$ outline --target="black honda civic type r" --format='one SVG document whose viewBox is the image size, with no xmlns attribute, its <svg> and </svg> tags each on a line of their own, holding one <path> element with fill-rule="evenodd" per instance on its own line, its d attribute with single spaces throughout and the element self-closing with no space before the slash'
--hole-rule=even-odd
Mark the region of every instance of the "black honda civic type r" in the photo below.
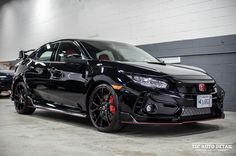
<svg viewBox="0 0 236 156">
<path fill-rule="evenodd" d="M 137 124 L 186 123 L 204 120 L 224 118 L 223 106 L 224 92 L 222 88 L 216 84 L 215 80 L 203 70 L 199 68 L 185 65 L 167 64 L 155 58 L 144 51 L 134 46 L 128 44 L 110 41 L 87 40 L 73 39 L 64 39 L 45 44 L 30 54 L 21 51 L 19 56 L 21 60 L 17 65 L 12 86 L 12 99 L 14 102 L 16 111 L 20 114 L 32 114 L 36 108 L 40 108 L 78 116 L 90 118 L 91 122 L 99 131 L 108 132 L 114 132 L 120 130 L 126 123 Z"/>
</svg>

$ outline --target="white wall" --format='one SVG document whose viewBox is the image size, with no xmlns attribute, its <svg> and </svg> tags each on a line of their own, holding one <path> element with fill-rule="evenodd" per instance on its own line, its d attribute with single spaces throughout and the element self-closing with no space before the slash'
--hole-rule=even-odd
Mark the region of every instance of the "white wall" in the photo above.
<svg viewBox="0 0 236 156">
<path fill-rule="evenodd" d="M 131 43 L 136 45 L 152 43 L 156 43 L 179 40 L 191 39 L 225 35 L 236 34 L 236 0 L 9 0 L 0 2 L 0 61 L 7 60 L 12 60 L 16 58 L 19 50 L 24 49 L 36 48 L 45 42 L 65 38 L 84 38 L 114 40 Z"/>
</svg>

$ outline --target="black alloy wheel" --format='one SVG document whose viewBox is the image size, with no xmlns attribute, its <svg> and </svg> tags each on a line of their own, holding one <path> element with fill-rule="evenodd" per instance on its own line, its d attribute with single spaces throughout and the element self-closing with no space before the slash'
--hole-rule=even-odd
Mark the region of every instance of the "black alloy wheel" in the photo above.
<svg viewBox="0 0 236 156">
<path fill-rule="evenodd" d="M 20 114 L 32 114 L 35 110 L 35 109 L 32 105 L 30 99 L 28 98 L 28 94 L 27 89 L 24 83 L 22 82 L 18 82 L 16 86 L 14 92 L 14 102 L 16 111 Z"/>
<path fill-rule="evenodd" d="M 90 97 L 89 104 L 89 115 L 91 120 L 93 124 L 99 131 L 106 132 L 115 132 L 119 130 L 123 127 L 120 120 L 120 114 L 117 95 L 111 86 L 110 86 L 106 84 L 101 84 L 96 87 L 92 93 Z"/>
</svg>

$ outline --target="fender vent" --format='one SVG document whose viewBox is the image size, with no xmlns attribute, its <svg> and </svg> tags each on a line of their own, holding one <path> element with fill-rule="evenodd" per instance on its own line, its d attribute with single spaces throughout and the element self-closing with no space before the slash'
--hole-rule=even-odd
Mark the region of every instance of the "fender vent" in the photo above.
<svg viewBox="0 0 236 156">
<path fill-rule="evenodd" d="M 143 94 L 139 96 L 135 104 L 134 111 L 136 113 L 141 115 L 142 113 L 142 107 L 144 103 L 144 95 L 146 94 Z"/>
</svg>

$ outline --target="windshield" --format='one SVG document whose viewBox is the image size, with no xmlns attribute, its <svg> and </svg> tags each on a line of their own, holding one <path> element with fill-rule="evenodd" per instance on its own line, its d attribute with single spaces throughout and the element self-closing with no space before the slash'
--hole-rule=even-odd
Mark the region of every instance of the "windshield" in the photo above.
<svg viewBox="0 0 236 156">
<path fill-rule="evenodd" d="M 83 44 L 83 45 L 87 50 L 91 56 L 92 58 L 101 60 L 116 61 L 121 61 L 140 62 L 159 62 L 158 60 L 143 50 L 134 46 L 128 44 L 116 42 L 104 41 L 86 41 L 84 40 L 80 42 Z"/>
</svg>

